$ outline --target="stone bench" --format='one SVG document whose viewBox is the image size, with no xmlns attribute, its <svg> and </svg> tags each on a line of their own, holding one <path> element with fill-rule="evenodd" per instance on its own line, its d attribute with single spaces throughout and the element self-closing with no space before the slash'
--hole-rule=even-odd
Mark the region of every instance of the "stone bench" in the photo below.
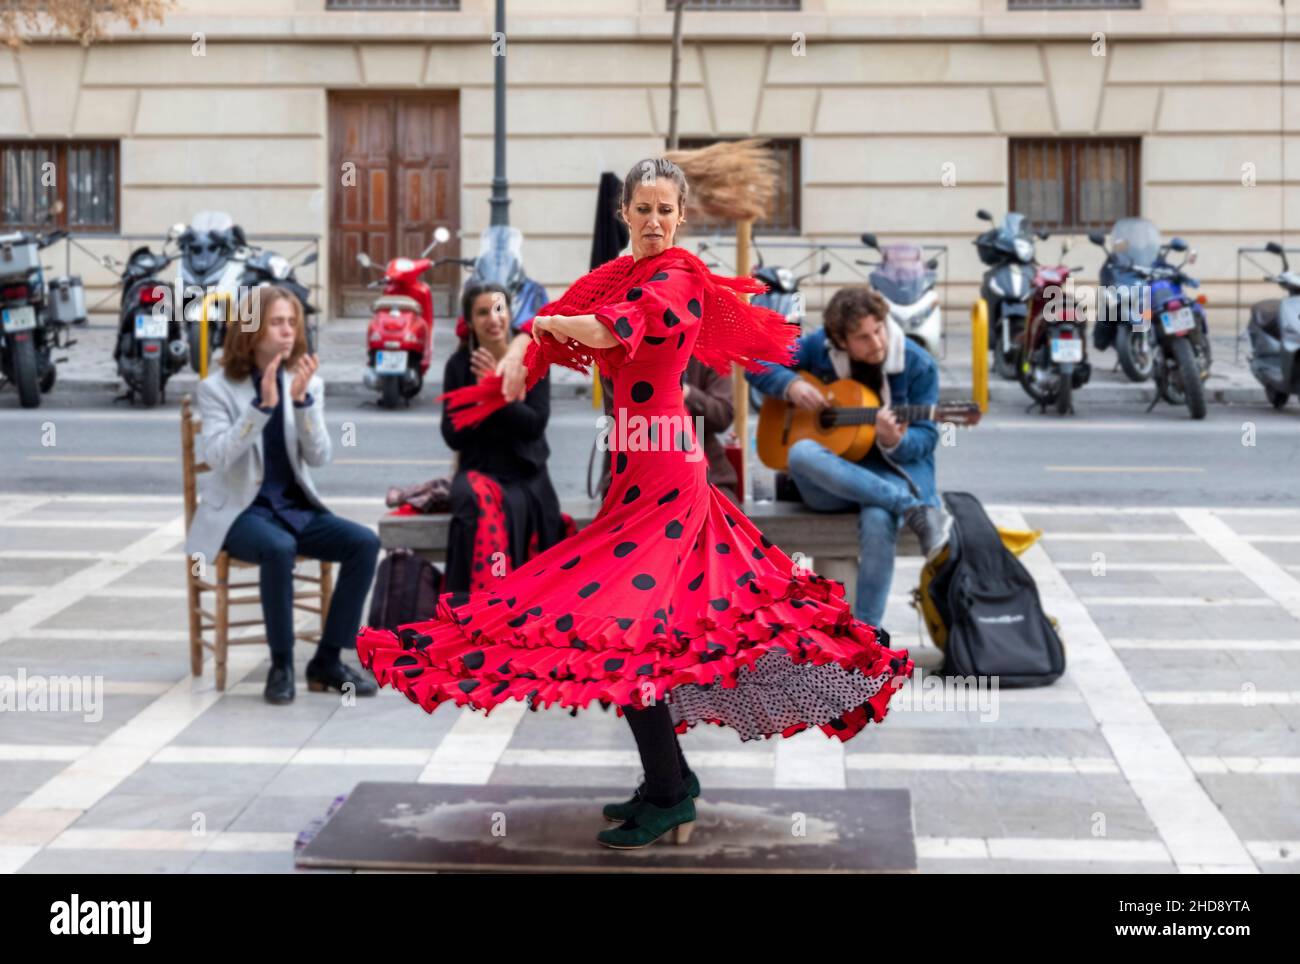
<svg viewBox="0 0 1300 964">
<path fill-rule="evenodd" d="M 742 510 L 769 539 L 789 555 L 799 552 L 810 557 L 813 569 L 827 578 L 839 580 L 844 584 L 847 598 L 851 604 L 855 596 L 858 546 L 857 539 L 857 517 L 855 513 L 819 513 L 808 509 L 800 503 L 773 502 L 745 505 Z M 384 515 L 379 522 L 379 534 L 384 548 L 408 548 L 433 562 L 444 563 L 450 517 L 447 513 L 409 516 Z M 599 510 L 599 501 L 580 498 L 562 500 L 561 510 L 570 515 L 579 529 L 589 524 Z M 920 551 L 916 537 L 902 526 L 896 551 L 900 555 L 919 555 Z"/>
</svg>

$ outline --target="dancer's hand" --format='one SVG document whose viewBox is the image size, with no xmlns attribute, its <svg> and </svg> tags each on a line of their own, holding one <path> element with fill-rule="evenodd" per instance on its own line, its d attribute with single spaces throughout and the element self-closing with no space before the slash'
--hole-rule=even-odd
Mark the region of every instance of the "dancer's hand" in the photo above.
<svg viewBox="0 0 1300 964">
<path fill-rule="evenodd" d="M 548 333 L 562 344 L 567 342 L 568 338 L 559 330 L 558 326 L 562 320 L 562 316 L 535 316 L 531 322 L 531 336 L 534 342 L 540 342 L 542 333 Z"/>
</svg>

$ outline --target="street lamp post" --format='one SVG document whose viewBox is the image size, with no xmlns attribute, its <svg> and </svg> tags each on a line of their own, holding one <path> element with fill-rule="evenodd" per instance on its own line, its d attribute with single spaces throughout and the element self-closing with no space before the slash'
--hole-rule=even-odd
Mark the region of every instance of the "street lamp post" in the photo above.
<svg viewBox="0 0 1300 964">
<path fill-rule="evenodd" d="M 509 225 L 508 205 L 508 183 L 506 177 L 506 111 L 505 107 L 506 85 L 505 61 L 508 44 L 505 33 L 505 0 L 496 0 L 494 46 L 496 57 L 494 68 L 494 172 L 490 202 L 490 225 Z M 500 46 L 499 53 L 495 47 L 499 42 Z"/>
</svg>

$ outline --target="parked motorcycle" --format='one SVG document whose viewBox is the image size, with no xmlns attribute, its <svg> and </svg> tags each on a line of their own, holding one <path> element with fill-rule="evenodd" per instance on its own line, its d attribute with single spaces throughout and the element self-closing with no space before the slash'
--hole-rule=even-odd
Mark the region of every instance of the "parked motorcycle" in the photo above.
<svg viewBox="0 0 1300 964">
<path fill-rule="evenodd" d="M 942 332 L 941 306 L 936 288 L 938 277 L 938 258 L 925 259 L 923 246 L 912 244 L 891 244 L 881 247 L 874 234 L 861 234 L 862 243 L 880 252 L 881 262 L 857 260 L 857 264 L 877 268 L 869 274 L 870 285 L 888 301 L 890 317 L 899 324 L 907 336 L 923 347 L 934 357 L 938 357 Z"/>
<path fill-rule="evenodd" d="M 434 232 L 433 239 L 416 259 L 400 257 L 389 261 L 381 278 L 371 282 L 368 287 L 383 286 L 383 293 L 372 305 L 373 316 L 367 330 L 368 362 L 363 378 L 367 387 L 380 391 L 382 407 L 392 409 L 404 398 L 408 402 L 420 392 L 432 355 L 432 339 L 434 320 L 432 291 L 421 277 L 436 264 L 427 257 L 436 246 L 446 242 L 451 236 L 447 228 L 440 226 Z M 356 260 L 366 269 L 379 270 L 365 252 L 359 252 Z"/>
<path fill-rule="evenodd" d="M 541 307 L 550 301 L 544 287 L 526 275 L 522 259 L 523 234 L 517 229 L 506 225 L 493 225 L 484 229 L 480 237 L 479 255 L 473 259 L 443 259 L 435 263 L 435 267 L 444 263 L 458 262 L 472 271 L 463 288 L 486 282 L 500 284 L 510 295 L 512 329 L 518 331 L 519 327 L 533 318 Z"/>
<path fill-rule="evenodd" d="M 60 229 L 45 233 L 16 232 L 0 236 L 0 371 L 7 381 L 15 385 L 22 408 L 33 408 L 40 405 L 41 395 L 52 388 L 56 378 L 56 359 L 52 358 L 52 350 L 74 344 L 67 340 L 67 325 L 56 319 L 48 309 L 44 271 L 40 258 L 40 251 L 66 237 L 67 232 Z"/>
<path fill-rule="evenodd" d="M 1269 241 L 1265 249 L 1282 260 L 1282 272 L 1264 278 L 1277 284 L 1288 294 L 1285 299 L 1267 299 L 1253 304 L 1247 331 L 1251 346 L 1250 366 L 1252 373 L 1261 384 L 1270 403 L 1276 409 L 1283 408 L 1292 394 L 1300 395 L 1300 276 L 1291 271 L 1285 251 L 1278 242 Z"/>
<path fill-rule="evenodd" d="M 170 231 L 157 255 L 147 245 L 136 248 L 124 263 L 105 255 L 101 262 L 107 267 L 120 272 L 121 295 L 118 334 L 114 354 L 118 373 L 128 387 L 122 399 L 133 402 L 138 395 L 144 407 L 153 407 L 165 399 L 165 386 L 170 377 L 182 369 L 189 359 L 190 351 L 179 313 L 172 309 L 173 289 L 163 278 L 166 268 L 182 254 L 176 246 L 185 229 L 185 224 L 176 224 Z"/>
<path fill-rule="evenodd" d="M 197 373 L 202 370 L 201 324 L 205 310 L 208 318 L 208 361 L 224 342 L 226 324 L 239 308 L 242 297 L 250 288 L 273 284 L 291 290 L 303 306 L 310 351 L 316 351 L 316 326 L 312 318 L 319 310 L 309 302 L 309 289 L 297 280 L 295 269 L 313 262 L 317 258 L 314 251 L 295 265 L 279 254 L 248 243 L 242 228 L 225 212 L 204 211 L 196 215 L 179 237 L 180 261 L 179 277 L 183 314 L 191 366 Z"/>
<path fill-rule="evenodd" d="M 1184 268 L 1195 261 L 1196 255 L 1181 238 L 1176 237 L 1160 247 L 1155 263 L 1149 267 L 1134 265 L 1133 272 L 1148 284 L 1150 291 L 1150 307 L 1142 319 L 1154 330 L 1158 351 L 1154 360 L 1153 375 L 1157 389 L 1148 412 L 1162 399 L 1173 405 L 1186 405 L 1193 419 L 1203 419 L 1207 413 L 1203 382 L 1208 376 L 1212 360 L 1204 295 L 1188 296 L 1183 289 L 1199 287 L 1199 282 L 1185 273 Z M 1184 260 L 1176 266 L 1167 261 L 1170 251 L 1185 253 Z"/>
<path fill-rule="evenodd" d="M 1141 382 L 1151 377 L 1158 348 L 1155 332 L 1151 326 L 1140 323 L 1148 294 L 1144 280 L 1134 272 L 1134 266 L 1151 267 L 1160 254 L 1160 234 L 1155 224 L 1145 218 L 1125 218 L 1116 221 L 1111 230 L 1112 246 L 1101 268 L 1099 276 L 1101 298 L 1098 305 L 1099 318 L 1094 330 L 1094 345 L 1100 351 L 1114 344 L 1121 368 L 1130 381 Z M 1089 239 L 1105 249 L 1105 232 L 1089 232 Z"/>
<path fill-rule="evenodd" d="M 766 291 L 752 296 L 751 303 L 773 310 L 785 316 L 788 322 L 799 325 L 799 331 L 803 331 L 806 318 L 806 302 L 801 293 L 801 285 L 810 278 L 826 274 L 831 266 L 829 261 L 824 261 L 816 271 L 796 275 L 790 268 L 765 264 L 760 250 L 756 243 L 754 247 L 757 263 L 751 275 L 769 286 Z M 751 403 L 757 411 L 762 409 L 763 396 L 751 385 L 749 389 Z M 707 250 L 707 244 L 700 244 L 701 251 Z"/>
<path fill-rule="evenodd" d="M 1082 270 L 1081 266 L 1069 267 L 1063 261 L 1072 244 L 1068 237 L 1062 244 L 1060 265 L 1038 265 L 1033 282 L 1034 290 L 1027 327 L 1018 366 L 1018 378 L 1023 389 L 1045 412 L 1048 405 L 1054 405 L 1059 415 L 1073 413 L 1073 392 L 1089 381 L 1091 369 L 1086 357 L 1086 322 L 1079 312 L 1067 285 L 1072 272 Z"/>
<path fill-rule="evenodd" d="M 990 339 L 995 371 L 1002 377 L 1009 380 L 1017 378 L 1017 365 L 1029 312 L 1029 303 L 1034 291 L 1035 260 L 1034 237 L 1023 214 L 1008 211 L 1000 224 L 980 234 L 974 241 L 980 261 L 989 266 L 982 279 L 980 295 L 988 305 Z M 986 210 L 979 209 L 977 218 L 993 223 L 995 218 Z M 1047 232 L 1038 232 L 1038 238 L 1048 238 Z"/>
</svg>

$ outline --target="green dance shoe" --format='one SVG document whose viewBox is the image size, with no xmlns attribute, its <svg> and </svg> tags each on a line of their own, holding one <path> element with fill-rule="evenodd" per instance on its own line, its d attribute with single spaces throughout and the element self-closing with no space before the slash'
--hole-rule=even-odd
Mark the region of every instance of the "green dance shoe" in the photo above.
<svg viewBox="0 0 1300 964">
<path fill-rule="evenodd" d="M 688 795 L 674 806 L 663 808 L 644 800 L 635 814 L 618 827 L 600 831 L 597 835 L 597 840 L 601 845 L 614 849 L 636 849 L 648 846 L 667 833 L 677 845 L 688 843 L 696 818 L 694 798 Z"/>
<path fill-rule="evenodd" d="M 602 812 L 605 819 L 611 822 L 620 823 L 629 819 L 637 812 L 642 805 L 645 791 L 644 781 L 635 790 L 632 798 L 622 803 L 605 804 Z M 687 792 L 691 798 L 698 798 L 701 792 L 698 777 L 692 770 L 686 779 Z"/>
</svg>

